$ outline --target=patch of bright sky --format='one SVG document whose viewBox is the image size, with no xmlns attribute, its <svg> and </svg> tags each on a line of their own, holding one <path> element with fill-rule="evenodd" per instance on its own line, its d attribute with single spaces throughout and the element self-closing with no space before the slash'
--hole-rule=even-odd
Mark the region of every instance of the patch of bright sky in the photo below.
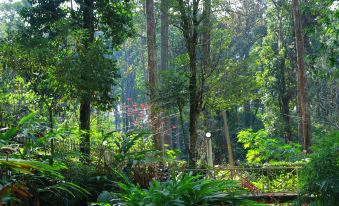
<svg viewBox="0 0 339 206">
<path fill-rule="evenodd" d="M 334 1 L 330 8 L 333 12 L 334 11 L 338 10 L 339 6 L 339 1 L 337 0 L 335 1 Z"/>
<path fill-rule="evenodd" d="M 75 11 L 76 10 L 80 7 L 74 2 L 76 1 L 72 0 L 72 3 L 69 1 L 66 2 L 61 6 L 71 8 L 71 5 Z M 0 4 L 3 3 L 9 3 L 13 2 L 11 3 L 18 2 L 26 2 L 26 0 L 0 0 Z"/>
<path fill-rule="evenodd" d="M 0 3 L 4 3 L 15 2 L 19 2 L 22 0 L 0 0 Z"/>
</svg>

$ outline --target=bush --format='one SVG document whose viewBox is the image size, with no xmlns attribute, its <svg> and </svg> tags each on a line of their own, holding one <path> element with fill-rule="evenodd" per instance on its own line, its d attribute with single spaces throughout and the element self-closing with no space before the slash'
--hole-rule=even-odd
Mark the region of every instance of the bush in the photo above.
<svg viewBox="0 0 339 206">
<path fill-rule="evenodd" d="M 21 205 L 68 205 L 69 202 L 76 197 L 82 198 L 88 194 L 87 190 L 71 182 L 67 181 L 60 171 L 68 168 L 63 164 L 57 161 L 50 165 L 45 161 L 37 160 L 18 158 L 24 156 L 21 151 L 21 148 L 16 144 L 12 140 L 21 128 L 23 124 L 32 118 L 35 114 L 31 114 L 24 117 L 19 121 L 18 126 L 11 128 L 5 132 L 0 134 L 0 204 Z"/>
<path fill-rule="evenodd" d="M 301 192 L 299 202 L 302 203 L 308 203 L 312 205 L 330 206 L 335 205 L 339 203 L 339 131 L 333 132 L 321 137 L 319 142 L 315 142 L 315 146 L 312 148 L 313 152 L 310 156 L 310 160 L 308 164 L 304 167 L 302 171 L 300 180 L 301 186 Z"/>
<path fill-rule="evenodd" d="M 123 205 L 131 206 L 142 205 L 165 206 L 185 205 L 189 206 L 198 205 L 215 205 L 220 203 L 234 205 L 247 205 L 251 204 L 250 201 L 242 199 L 238 196 L 243 192 L 239 190 L 237 182 L 229 180 L 214 180 L 204 179 L 200 176 L 184 175 L 180 177 L 175 177 L 165 182 L 160 182 L 156 180 L 151 183 L 149 189 L 143 189 L 136 185 L 129 184 L 118 183 L 122 191 L 120 193 L 116 193 L 121 200 Z"/>
<path fill-rule="evenodd" d="M 298 144 L 284 144 L 280 139 L 276 138 L 270 138 L 266 130 L 261 130 L 254 132 L 250 129 L 239 132 L 238 136 L 238 142 L 243 143 L 244 148 L 248 150 L 246 156 L 247 161 L 251 164 L 256 163 L 254 164 L 260 163 L 280 161 L 289 161 L 293 162 L 298 160 L 301 152 L 301 146 Z"/>
<path fill-rule="evenodd" d="M 86 196 L 88 191 L 71 182 L 66 181 L 64 177 L 59 172 L 60 169 L 65 169 L 64 165 L 55 164 L 51 166 L 43 162 L 30 160 L 14 159 L 7 159 L 9 160 L 0 159 L 0 167 L 2 171 L 0 186 L 0 203 L 19 204 L 26 204 L 29 202 L 38 202 L 42 205 L 58 205 L 62 204 L 66 206 L 68 202 L 76 197 L 76 196 L 80 198 Z M 56 200 L 61 204 L 54 204 L 56 202 L 50 200 Z"/>
</svg>

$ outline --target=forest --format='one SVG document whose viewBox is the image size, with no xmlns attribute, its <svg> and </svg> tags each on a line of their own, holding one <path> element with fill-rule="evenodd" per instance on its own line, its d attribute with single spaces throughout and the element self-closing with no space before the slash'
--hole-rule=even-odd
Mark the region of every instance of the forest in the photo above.
<svg viewBox="0 0 339 206">
<path fill-rule="evenodd" d="M 338 45 L 339 23 L 339 0 L 0 0 L 0 206 L 186 206 L 211 205 L 220 206 L 233 205 L 338 206 L 339 202 L 339 53 Z"/>
</svg>

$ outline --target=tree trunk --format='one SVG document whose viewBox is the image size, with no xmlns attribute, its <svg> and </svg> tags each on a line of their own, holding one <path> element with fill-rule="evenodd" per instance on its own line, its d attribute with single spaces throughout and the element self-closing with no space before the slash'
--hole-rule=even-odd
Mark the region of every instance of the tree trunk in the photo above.
<svg viewBox="0 0 339 206">
<path fill-rule="evenodd" d="M 180 125 L 182 132 L 182 146 L 184 151 L 188 152 L 189 148 L 189 147 L 186 140 L 187 138 L 186 139 L 186 134 L 184 124 L 183 115 L 183 111 L 181 107 L 178 107 L 179 113 Z M 179 145 L 179 150 L 180 148 L 180 143 Z"/>
<path fill-rule="evenodd" d="M 150 94 L 151 112 L 150 117 L 151 127 L 154 134 L 154 139 L 155 145 L 157 150 L 162 151 L 163 151 L 163 142 L 161 136 L 159 132 L 160 126 L 160 122 L 156 111 L 155 92 L 156 87 L 157 83 L 157 72 L 156 55 L 155 38 L 155 34 L 154 11 L 154 4 L 153 0 L 146 0 L 146 5 L 147 27 L 147 37 L 148 59 L 148 75 L 149 77 L 148 81 L 150 90 Z"/>
<path fill-rule="evenodd" d="M 298 140 L 299 144 L 303 145 L 303 130 L 302 119 L 301 106 L 301 102 L 300 91 L 298 83 L 297 86 L 297 109 L 296 107 L 297 111 L 297 124 L 298 136 Z M 297 82 L 299 82 L 299 78 L 298 71 L 296 71 L 297 73 Z"/>
<path fill-rule="evenodd" d="M 238 130 L 241 126 L 239 124 L 239 119 L 238 106 L 235 106 L 233 109 L 234 114 L 233 118 L 233 122 L 235 130 Z"/>
<path fill-rule="evenodd" d="M 286 68 L 285 62 L 286 54 L 282 57 L 279 56 L 280 51 L 283 49 L 283 38 L 282 34 L 283 32 L 282 17 L 280 16 L 281 12 L 280 11 L 279 17 L 279 21 L 278 42 L 278 50 L 276 55 L 279 57 L 279 74 L 277 75 L 278 83 L 278 97 L 281 116 L 283 123 L 283 134 L 285 142 L 286 143 L 292 142 L 291 141 L 291 132 L 290 121 L 289 100 L 289 95 L 287 91 L 286 80 L 285 76 Z"/>
<path fill-rule="evenodd" d="M 82 96 L 80 99 L 80 122 L 81 140 L 80 151 L 82 154 L 82 161 L 86 163 L 89 163 L 90 159 L 90 118 L 91 106 L 90 97 L 86 96 Z M 94 38 L 94 24 L 93 17 L 94 19 L 93 12 L 93 0 L 84 0 L 83 7 L 83 25 L 84 29 L 86 29 L 88 33 L 88 39 L 85 40 L 84 44 L 85 48 L 88 48 L 91 43 L 93 42 Z M 86 75 L 84 69 L 80 72 L 82 72 L 82 79 Z"/>
<path fill-rule="evenodd" d="M 296 50 L 298 74 L 298 81 L 300 100 L 299 102 L 301 111 L 301 116 L 303 136 L 303 146 L 305 152 L 309 152 L 309 148 L 311 144 L 311 132 L 310 117 L 307 98 L 307 82 L 305 74 L 304 61 L 304 44 L 302 30 L 300 15 L 299 10 L 298 0 L 292 0 L 292 9 L 294 21 L 295 35 Z"/>
<path fill-rule="evenodd" d="M 251 128 L 251 110 L 250 103 L 248 102 L 246 102 L 243 107 L 244 107 L 244 127 L 247 128 Z"/>
<path fill-rule="evenodd" d="M 169 55 L 168 51 L 169 47 L 168 30 L 169 26 L 168 17 L 169 0 L 161 0 L 160 8 L 161 12 L 161 17 L 160 15 L 161 21 L 161 55 L 160 70 L 167 70 L 168 68 L 168 55 Z M 163 129 L 161 136 L 162 140 L 162 142 L 165 142 L 165 138 L 168 143 L 169 143 L 171 149 L 173 147 L 172 142 L 172 138 L 170 130 L 171 124 L 170 117 L 168 117 L 164 116 L 164 113 L 162 113 Z"/>
<path fill-rule="evenodd" d="M 234 162 L 233 153 L 232 145 L 229 131 L 227 119 L 227 115 L 226 111 L 222 111 L 222 115 L 224 124 L 224 128 L 225 136 L 227 147 L 227 151 L 229 164 L 230 166 L 234 166 Z"/>
<path fill-rule="evenodd" d="M 176 116 L 172 116 L 169 120 L 170 120 L 169 125 L 170 126 L 169 129 L 171 131 L 170 135 L 171 135 L 172 140 L 174 140 L 173 149 L 180 149 L 180 138 L 177 131 L 179 127 L 178 125 L 178 121 Z"/>
<path fill-rule="evenodd" d="M 292 136 L 291 131 L 290 118 L 289 103 L 289 99 L 285 95 L 281 97 L 280 101 L 281 109 L 281 113 L 283 121 L 283 134 L 285 142 L 286 143 L 290 143 L 291 141 Z"/>
<path fill-rule="evenodd" d="M 202 93 L 201 95 L 202 88 L 199 89 L 197 82 L 197 59 L 196 55 L 198 42 L 198 32 L 200 21 L 198 20 L 199 0 L 193 0 L 191 5 L 187 5 L 183 0 L 176 0 L 179 4 L 181 23 L 182 30 L 185 41 L 186 47 L 189 57 L 189 66 L 190 70 L 189 77 L 189 106 L 190 110 L 189 115 L 189 130 L 190 134 L 189 141 L 189 148 L 188 152 L 189 158 L 189 163 L 188 163 L 190 167 L 195 167 L 197 156 L 196 150 L 197 136 L 197 123 L 199 115 L 201 111 L 201 101 Z M 203 85 L 203 81 L 199 83 Z"/>
<path fill-rule="evenodd" d="M 89 162 L 90 154 L 90 112 L 91 108 L 90 105 L 90 101 L 87 99 L 81 99 L 80 108 L 80 124 L 81 138 L 80 151 L 82 154 L 82 158 L 81 158 L 84 163 L 88 163 Z"/>
<path fill-rule="evenodd" d="M 190 116 L 189 129 L 190 133 L 189 144 L 189 165 L 191 166 L 195 166 L 196 160 L 196 154 L 197 132 L 197 122 L 199 113 L 198 102 L 198 94 L 197 96 L 198 90 L 196 80 L 197 73 L 196 62 L 195 45 L 193 50 L 190 51 L 190 68 L 189 99 L 190 103 L 189 105 L 190 109 L 189 118 Z"/>
<path fill-rule="evenodd" d="M 53 115 L 53 111 L 52 106 L 48 106 L 47 104 L 49 116 L 50 130 L 50 132 L 53 133 L 54 131 L 54 126 Z M 55 154 L 54 149 L 55 151 L 54 144 L 54 138 L 52 138 L 50 143 L 51 151 L 51 156 L 49 161 L 50 165 L 53 165 L 54 159 L 53 161 L 54 157 L 54 152 Z"/>
<path fill-rule="evenodd" d="M 121 125 L 120 114 L 117 107 L 114 109 L 114 115 L 115 129 L 116 131 L 120 131 L 121 129 Z"/>
<path fill-rule="evenodd" d="M 203 44 L 202 53 L 202 57 L 203 73 L 206 73 L 208 70 L 210 66 L 210 54 L 211 26 L 210 18 L 211 6 L 211 1 L 209 0 L 205 0 L 204 3 L 203 31 L 202 38 L 202 46 Z"/>
<path fill-rule="evenodd" d="M 161 64 L 160 69 L 164 70 L 168 69 L 168 56 L 169 44 L 168 29 L 169 27 L 168 16 L 169 0 L 161 0 L 161 6 L 160 4 L 161 14 L 161 57 Z"/>
<path fill-rule="evenodd" d="M 202 73 L 200 81 L 201 83 L 201 89 L 204 90 L 204 81 L 205 75 L 210 69 L 210 59 L 211 29 L 210 15 L 211 11 L 211 0 L 204 0 L 204 4 L 203 21 L 202 45 Z M 212 138 L 208 138 L 207 143 L 207 149 L 208 147 L 207 154 L 207 161 L 209 166 L 213 167 L 213 159 L 212 142 Z M 206 109 L 204 112 L 206 117 L 208 118 L 208 112 Z M 204 124 L 206 125 L 204 126 L 208 126 L 207 120 Z"/>
</svg>

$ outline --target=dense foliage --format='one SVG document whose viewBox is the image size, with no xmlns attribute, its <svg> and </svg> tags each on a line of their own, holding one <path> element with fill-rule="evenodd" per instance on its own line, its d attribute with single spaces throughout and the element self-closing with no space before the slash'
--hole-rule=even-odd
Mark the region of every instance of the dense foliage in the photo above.
<svg viewBox="0 0 339 206">
<path fill-rule="evenodd" d="M 338 146 L 339 138 L 339 133 L 337 132 L 325 133 L 320 134 L 317 146 L 313 146 L 314 153 L 309 157 L 310 159 L 303 169 L 301 176 L 301 186 L 302 192 L 300 198 L 302 202 L 306 201 L 310 203 L 310 205 L 322 205 L 327 206 L 334 205 L 338 202 L 339 192 L 339 144 Z"/>
<path fill-rule="evenodd" d="M 231 0 L 144 0 L 0 0 L 0 205 L 166 205 L 252 205 L 257 204 L 244 199 L 250 193 L 254 195 L 270 192 L 299 192 L 298 205 L 335 205 L 339 202 L 338 133 L 339 125 L 338 0 Z M 274 197 L 261 195 L 258 201 L 276 203 Z"/>
<path fill-rule="evenodd" d="M 222 203 L 234 205 L 246 205 L 251 203 L 255 205 L 255 203 L 236 197 L 243 192 L 241 192 L 237 183 L 233 181 L 221 180 L 207 180 L 200 176 L 180 175 L 176 177 L 173 177 L 169 180 L 165 182 L 153 181 L 148 189 L 146 190 L 132 184 L 126 184 L 120 183 L 118 184 L 122 191 L 115 196 L 119 197 L 126 205 L 153 205 L 157 206 L 164 205 L 172 206 L 179 205 L 211 205 L 219 203 Z"/>
<path fill-rule="evenodd" d="M 240 131 L 238 134 L 238 142 L 242 143 L 247 151 L 246 158 L 247 162 L 251 164 L 256 163 L 269 163 L 282 161 L 295 162 L 300 158 L 301 154 L 301 146 L 298 144 L 285 144 L 280 140 L 276 138 L 270 138 L 265 130 L 261 130 L 254 132 L 250 129 L 248 130 Z"/>
</svg>

